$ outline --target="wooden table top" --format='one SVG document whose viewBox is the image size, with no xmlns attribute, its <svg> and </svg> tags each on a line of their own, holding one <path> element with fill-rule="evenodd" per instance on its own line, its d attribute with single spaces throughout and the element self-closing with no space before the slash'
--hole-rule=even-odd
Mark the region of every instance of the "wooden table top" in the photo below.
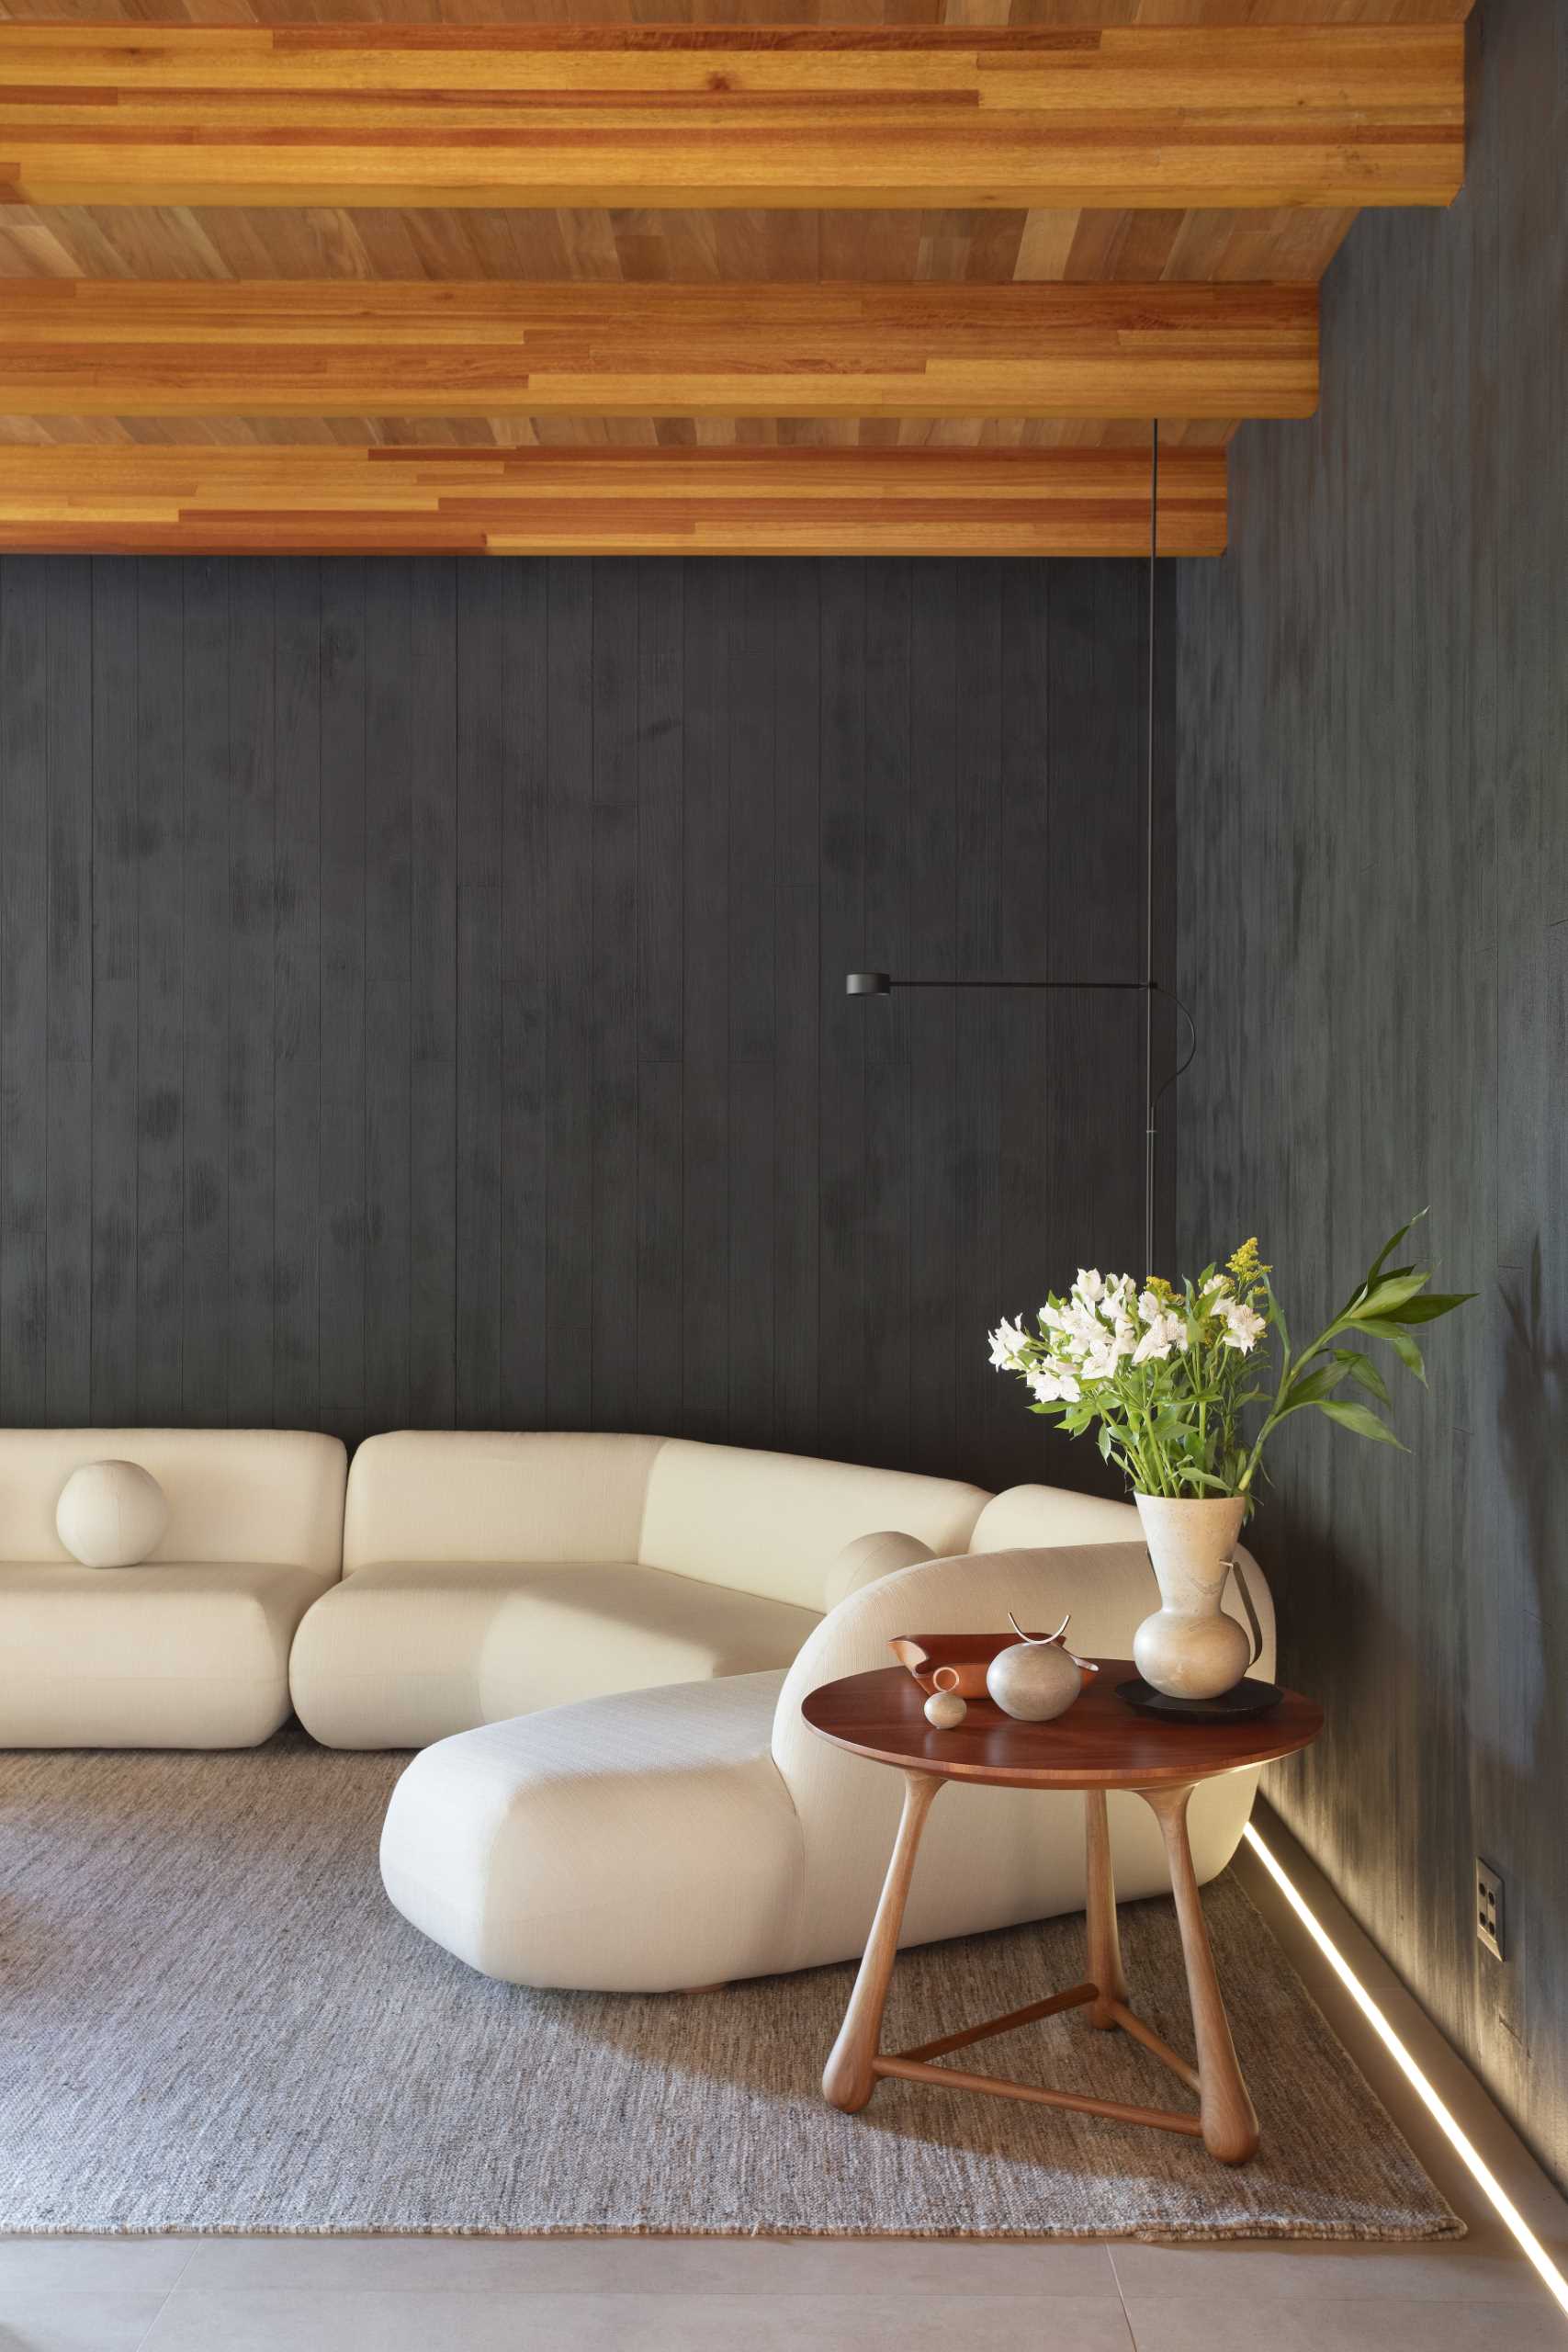
<svg viewBox="0 0 1568 2352">
<path fill-rule="evenodd" d="M 1116 1697 L 1116 1685 L 1137 1673 L 1130 1660 L 1103 1659 L 1098 1678 L 1063 1715 L 1039 1724 L 1007 1717 L 989 1699 L 971 1700 L 965 1722 L 954 1730 L 938 1731 L 924 1719 L 924 1692 L 905 1668 L 896 1666 L 832 1681 L 809 1694 L 802 1703 L 802 1717 L 822 1737 L 871 1760 L 947 1778 L 1001 1786 L 1059 1790 L 1180 1786 L 1287 1756 L 1311 1744 L 1323 1726 L 1321 1707 L 1289 1690 L 1277 1708 L 1258 1717 L 1235 1722 L 1171 1721 L 1136 1713 Z"/>
</svg>

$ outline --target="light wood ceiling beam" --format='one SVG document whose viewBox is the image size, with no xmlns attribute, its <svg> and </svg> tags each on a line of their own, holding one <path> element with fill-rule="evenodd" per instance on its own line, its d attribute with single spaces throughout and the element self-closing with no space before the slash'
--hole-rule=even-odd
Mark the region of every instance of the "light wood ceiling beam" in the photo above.
<svg viewBox="0 0 1568 2352">
<path fill-rule="evenodd" d="M 1229 208 L 1448 203 L 1463 177 L 1463 26 L 1392 25 L 976 28 L 560 27 L 6 28 L 0 111 L 0 201 L 59 204 L 360 206 Z"/>
<path fill-rule="evenodd" d="M 0 448 L 0 550 L 152 553 L 672 553 L 1132 556 L 1147 548 L 1150 469 L 1145 454 L 1115 451 L 678 450 L 230 449 L 187 447 Z M 1189 557 L 1224 552 L 1226 506 L 1224 451 L 1162 451 L 1160 484 L 1161 553 Z"/>
<path fill-rule="evenodd" d="M 1100 284 L 853 286 L 412 283 L 148 283 L 96 280 L 17 282 L 6 287 L 0 347 L 0 411 L 21 415 L 276 416 L 427 415 L 1004 418 L 1302 417 L 1314 412 L 1317 389 L 1317 289 L 1313 287 Z"/>
</svg>

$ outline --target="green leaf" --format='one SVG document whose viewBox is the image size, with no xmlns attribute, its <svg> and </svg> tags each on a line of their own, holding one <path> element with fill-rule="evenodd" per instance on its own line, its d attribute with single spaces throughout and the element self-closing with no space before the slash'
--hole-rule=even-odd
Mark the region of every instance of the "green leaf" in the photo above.
<svg viewBox="0 0 1568 2352">
<path fill-rule="evenodd" d="M 1349 1319 L 1360 1320 L 1365 1315 L 1392 1316 L 1424 1287 L 1429 1277 L 1428 1270 L 1416 1269 L 1401 1276 L 1385 1278 L 1373 1284 L 1365 1296 L 1359 1298 L 1348 1311 Z"/>
<path fill-rule="evenodd" d="M 1406 1370 L 1425 1385 L 1426 1375 L 1424 1359 L 1418 1346 L 1397 1323 L 1371 1318 L 1359 1322 L 1358 1329 L 1363 1335 L 1382 1340 L 1392 1346 Z"/>
<path fill-rule="evenodd" d="M 1391 1402 L 1388 1387 L 1376 1365 L 1360 1351 L 1336 1351 L 1336 1359 L 1351 1379 L 1382 1402 L 1387 1404 Z"/>
<path fill-rule="evenodd" d="M 1102 1458 L 1109 1461 L 1111 1456 L 1112 1439 L 1110 1424 L 1101 1422 L 1098 1441 L 1099 1450 Z"/>
<path fill-rule="evenodd" d="M 1337 1423 L 1359 1435 L 1395 1446 L 1399 1450 L 1407 1451 L 1394 1434 L 1370 1408 L 1359 1404 L 1324 1399 L 1318 1403 L 1318 1408 Z"/>
<path fill-rule="evenodd" d="M 1288 1356 L 1291 1350 L 1291 1341 L 1284 1314 L 1275 1295 L 1271 1282 L 1265 1275 L 1264 1285 L 1269 1301 L 1270 1319 L 1279 1332 L 1280 1340 Z"/>
<path fill-rule="evenodd" d="M 1341 1383 L 1346 1374 L 1343 1364 L 1336 1364 L 1293 1378 L 1286 1393 L 1286 1409 L 1294 1410 L 1308 1405 L 1318 1403 Z"/>
<path fill-rule="evenodd" d="M 1404 1307 L 1391 1311 L 1393 1319 L 1401 1323 L 1417 1323 L 1434 1320 L 1450 1312 L 1475 1297 L 1478 1294 L 1429 1294 L 1420 1298 L 1412 1298 Z"/>
<path fill-rule="evenodd" d="M 1365 1284 L 1370 1288 L 1379 1278 L 1393 1251 L 1404 1239 L 1428 1213 L 1428 1209 L 1425 1207 L 1390 1238 L 1369 1270 Z"/>
</svg>

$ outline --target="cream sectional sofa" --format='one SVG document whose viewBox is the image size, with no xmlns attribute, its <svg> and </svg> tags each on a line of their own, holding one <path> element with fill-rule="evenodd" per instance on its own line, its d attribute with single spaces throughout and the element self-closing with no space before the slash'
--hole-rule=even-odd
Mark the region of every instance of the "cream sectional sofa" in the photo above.
<svg viewBox="0 0 1568 2352">
<path fill-rule="evenodd" d="M 1127 1507 L 1025 1487 L 997 1498 L 980 1514 L 967 1555 L 913 1564 L 852 1591 L 813 1631 L 788 1669 L 637 1691 L 547 1710 L 435 1743 L 414 1759 L 394 1791 L 381 1839 L 382 1877 L 391 1901 L 415 1927 L 486 1975 L 539 1986 L 640 1992 L 697 1986 L 847 1959 L 862 1952 L 894 1840 L 903 1778 L 822 1742 L 801 1721 L 801 1699 L 837 1677 L 886 1666 L 893 1635 L 1005 1627 L 1009 1609 L 1025 1623 L 1054 1624 L 1070 1609 L 1073 1643 L 1089 1655 L 1125 1657 L 1156 1597 L 1142 1542 L 1075 1542 L 1075 1528 L 1134 1519 Z M 1083 1907 L 1086 1894 L 1079 1798 L 954 1786 L 942 1790 L 926 1830 L 900 1941 L 915 1945 Z M 1246 1770 L 1204 1784 L 1192 1797 L 1189 1827 L 1201 1882 L 1227 1863 L 1249 1814 L 1258 1774 Z M 1168 1871 L 1156 1818 L 1135 1796 L 1110 1797 L 1113 1867 L 1122 1897 L 1168 1893 Z M 1273 1616 L 1257 1564 L 1242 1555 L 1266 1636 L 1257 1672 L 1273 1671 Z"/>
<path fill-rule="evenodd" d="M 264 1742 L 289 1715 L 288 1654 L 300 1618 L 340 1575 L 346 1455 L 338 1439 L 308 1432 L 130 1429 L 39 1430 L 0 1430 L 0 1747 L 244 1747 Z M 160 1482 L 169 1509 L 165 1533 L 147 1559 L 123 1570 L 83 1567 L 66 1551 L 56 1533 L 55 1510 L 63 1484 L 81 1464 L 107 1458 L 136 1461 Z"/>
<path fill-rule="evenodd" d="M 928 1554 L 964 1549 L 989 1499 L 983 1489 L 943 1479 L 682 1440 L 613 1434 L 469 1434 L 441 1431 L 382 1434 L 362 1443 L 349 1470 L 341 1581 L 310 1608 L 294 1642 L 290 1684 L 300 1722 L 322 1744 L 347 1748 L 416 1747 L 479 1725 L 606 1693 L 788 1667 L 840 1589 L 828 1582 L 846 1545 L 881 1530 L 899 1531 Z M 875 1559 L 840 1566 L 840 1579 L 875 1568 Z"/>
</svg>

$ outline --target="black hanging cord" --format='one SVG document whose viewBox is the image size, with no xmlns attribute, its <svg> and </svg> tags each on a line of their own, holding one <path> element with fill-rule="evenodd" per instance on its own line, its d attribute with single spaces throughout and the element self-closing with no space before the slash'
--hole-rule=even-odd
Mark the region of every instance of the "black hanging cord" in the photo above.
<svg viewBox="0 0 1568 2352">
<path fill-rule="evenodd" d="M 1156 1094 L 1154 1072 L 1156 983 L 1154 967 L 1156 762 L 1156 579 L 1159 447 L 1157 416 L 1151 424 L 1151 483 L 1148 574 L 1146 754 L 1145 792 L 1145 974 L 1147 992 L 1145 999 L 1145 1275 L 1155 1272 L 1156 1145 Z"/>
</svg>

